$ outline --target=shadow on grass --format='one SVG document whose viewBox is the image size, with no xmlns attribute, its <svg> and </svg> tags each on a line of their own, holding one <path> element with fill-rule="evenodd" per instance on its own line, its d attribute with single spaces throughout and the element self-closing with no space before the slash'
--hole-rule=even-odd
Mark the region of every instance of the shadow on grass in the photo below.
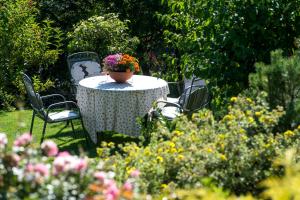
<svg viewBox="0 0 300 200">
<path fill-rule="evenodd" d="M 121 144 L 123 144 L 131 142 L 139 143 L 140 141 L 141 140 L 137 137 L 134 137 L 122 134 L 112 131 L 102 131 L 104 132 L 97 133 L 99 144 L 104 141 L 107 142 L 112 142 L 116 144 L 116 145 Z"/>
</svg>

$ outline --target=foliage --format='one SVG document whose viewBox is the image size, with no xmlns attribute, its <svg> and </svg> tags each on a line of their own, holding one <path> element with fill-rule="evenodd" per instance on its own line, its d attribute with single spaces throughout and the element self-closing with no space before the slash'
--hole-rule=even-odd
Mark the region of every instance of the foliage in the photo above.
<svg viewBox="0 0 300 200">
<path fill-rule="evenodd" d="M 73 156 L 66 152 L 59 152 L 56 144 L 50 141 L 45 141 L 41 146 L 41 150 L 30 146 L 32 138 L 28 133 L 22 135 L 16 139 L 12 151 L 6 147 L 8 141 L 4 133 L 0 133 L 0 198 L 3 199 L 77 199 L 110 199 L 114 200 L 121 199 L 136 199 L 136 194 L 137 186 L 135 181 L 139 175 L 138 171 L 133 172 L 126 182 L 122 183 L 116 183 L 114 179 L 114 172 L 104 172 L 101 164 L 89 159 L 83 155 L 77 156 Z"/>
<path fill-rule="evenodd" d="M 88 18 L 97 12 L 101 12 L 102 8 L 102 2 L 95 0 L 79 0 L 75 1 L 57 0 L 37 0 L 38 4 L 38 7 L 40 11 L 39 16 L 42 19 L 49 19 L 53 20 L 56 24 L 58 26 L 64 31 L 68 31 L 68 30 L 72 29 L 72 26 L 80 21 Z"/>
<path fill-rule="evenodd" d="M 25 71 L 35 73 L 45 68 L 47 69 L 49 65 L 54 64 L 57 59 L 60 52 L 61 42 L 61 33 L 59 29 L 51 27 L 51 21 L 47 20 L 40 24 L 36 22 L 37 10 L 33 1 L 27 0 L 18 0 L 14 1 L 0 1 L 1 8 L 0 17 L 0 72 L 2 75 L 0 78 L 0 85 L 1 97 L 0 103 L 1 107 L 7 107 L 15 100 L 18 93 L 16 83 L 20 75 L 20 72 Z"/>
<path fill-rule="evenodd" d="M 169 7 L 169 13 L 160 15 L 160 18 L 165 25 L 165 41 L 174 49 L 170 55 L 173 63 L 180 63 L 181 69 L 178 73 L 189 75 L 194 74 L 208 81 L 214 95 L 213 104 L 217 108 L 226 102 L 229 97 L 236 95 L 248 87 L 248 75 L 255 71 L 254 63 L 259 62 L 270 63 L 270 51 L 280 48 L 283 49 L 285 54 L 289 54 L 297 47 L 293 40 L 299 36 L 300 31 L 299 27 L 300 19 L 300 0 L 294 0 L 289 1 L 283 0 L 248 0 L 244 1 L 238 0 L 213 0 L 215 1 L 201 0 L 192 1 L 186 0 L 163 0 L 162 2 Z M 177 72 L 171 67 L 170 72 Z"/>
<path fill-rule="evenodd" d="M 290 128 L 295 125 L 300 124 L 300 80 L 299 81 L 300 73 L 300 52 L 297 52 L 292 56 L 286 58 L 282 56 L 282 50 L 278 50 L 271 53 L 271 64 L 267 65 L 262 63 L 256 63 L 256 73 L 250 75 L 249 79 L 254 93 L 259 93 L 260 91 L 264 91 L 268 93 L 268 97 L 267 99 L 271 107 L 274 108 L 278 105 L 282 106 L 286 111 L 286 115 L 282 117 L 283 128 Z"/>
<path fill-rule="evenodd" d="M 107 167 L 116 172 L 120 180 L 126 179 L 131 170 L 138 169 L 141 171 L 140 187 L 142 191 L 147 191 L 152 194 L 166 187 L 177 188 L 193 188 L 200 184 L 207 176 L 217 186 L 238 194 L 250 192 L 255 193 L 259 193 L 260 189 L 257 184 L 262 180 L 271 175 L 280 174 L 280 170 L 272 167 L 272 160 L 278 155 L 287 147 L 299 144 L 300 135 L 298 129 L 293 131 L 289 130 L 283 133 L 277 134 L 272 133 L 273 128 L 278 123 L 278 119 L 284 114 L 281 107 L 270 111 L 262 96 L 255 101 L 245 97 L 232 97 L 232 104 L 229 108 L 228 114 L 221 120 L 216 120 L 210 111 L 206 110 L 193 115 L 191 121 L 187 120 L 184 116 L 176 120 L 170 125 L 159 124 L 156 130 L 151 134 L 151 138 L 148 146 L 142 146 L 135 144 L 119 145 L 116 147 L 121 148 L 121 152 L 110 157 L 111 149 L 115 148 L 114 144 L 103 144 L 98 150 L 99 157 L 108 159 Z"/>
<path fill-rule="evenodd" d="M 127 54 L 122 54 L 118 53 L 120 54 L 109 55 L 103 59 L 103 66 L 104 70 L 108 71 L 123 72 L 127 71 L 134 72 L 139 72 L 140 70 L 139 63 L 138 65 L 138 60 L 134 57 L 131 56 Z"/>
<path fill-rule="evenodd" d="M 101 16 L 94 16 L 86 20 L 81 22 L 75 26 L 74 31 L 69 33 L 68 38 L 69 36 L 70 41 L 68 45 L 69 52 L 86 51 L 86 50 L 91 51 L 97 52 L 101 60 L 107 55 L 113 53 L 117 53 L 121 52 L 133 54 L 136 47 L 139 42 L 138 38 L 134 37 L 130 37 L 128 33 L 128 28 L 126 22 L 119 20 L 117 15 L 112 13 Z"/>
</svg>

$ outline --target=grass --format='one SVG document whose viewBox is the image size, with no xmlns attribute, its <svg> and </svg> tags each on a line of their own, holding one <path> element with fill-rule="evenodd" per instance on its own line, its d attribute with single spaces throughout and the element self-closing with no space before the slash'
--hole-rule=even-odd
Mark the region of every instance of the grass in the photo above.
<svg viewBox="0 0 300 200">
<path fill-rule="evenodd" d="M 54 141 L 59 147 L 60 151 L 68 151 L 74 154 L 79 154 L 83 149 L 89 157 L 96 157 L 96 145 L 92 144 L 92 142 L 86 143 L 84 136 L 84 132 L 82 128 L 79 120 L 74 120 L 74 125 L 76 136 L 75 138 L 70 125 L 66 127 L 66 122 L 47 124 L 45 139 L 50 139 Z M 23 110 L 19 111 L 8 112 L 0 111 L 0 132 L 6 133 L 9 141 L 9 146 L 11 146 L 15 138 L 24 133 L 29 132 L 32 114 L 32 110 Z M 39 145 L 42 134 L 43 125 L 43 121 L 36 116 L 34 123 L 33 131 L 33 145 Z"/>
<path fill-rule="evenodd" d="M 84 133 L 79 120 L 74 120 L 73 122 L 76 134 L 76 138 L 75 138 L 70 125 L 66 127 L 66 122 L 47 124 L 46 134 L 44 139 L 50 139 L 54 141 L 58 146 L 61 151 L 68 151 L 74 154 L 78 154 L 83 151 L 86 152 L 87 156 L 92 158 L 97 156 L 96 149 L 97 146 L 90 142 L 87 144 L 85 140 Z M 0 132 L 6 133 L 9 141 L 9 146 L 11 146 L 16 137 L 24 133 L 29 132 L 32 114 L 32 110 L 21 110 L 10 112 L 0 111 Z M 128 136 L 111 131 L 106 131 L 98 133 L 98 141 L 114 142 L 116 144 L 123 144 L 127 142 L 139 142 L 138 138 Z M 38 146 L 42 135 L 43 121 L 37 117 L 35 117 L 34 125 L 33 130 L 33 144 Z"/>
</svg>

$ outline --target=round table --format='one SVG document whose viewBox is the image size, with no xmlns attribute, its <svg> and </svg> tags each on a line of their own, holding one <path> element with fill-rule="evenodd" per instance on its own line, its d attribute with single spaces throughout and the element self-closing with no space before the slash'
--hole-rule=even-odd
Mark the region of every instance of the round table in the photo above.
<svg viewBox="0 0 300 200">
<path fill-rule="evenodd" d="M 76 96 L 85 127 L 94 143 L 97 143 L 97 132 L 108 130 L 112 130 L 124 134 L 132 136 L 138 136 L 140 132 L 140 127 L 136 121 L 137 117 L 142 117 L 149 112 L 152 107 L 153 102 L 159 99 L 166 99 L 169 89 L 166 81 L 155 77 L 139 75 L 135 75 L 125 83 L 117 83 L 107 75 L 100 76 L 97 76 L 86 78 L 80 81 L 77 90 L 77 96 Z"/>
</svg>

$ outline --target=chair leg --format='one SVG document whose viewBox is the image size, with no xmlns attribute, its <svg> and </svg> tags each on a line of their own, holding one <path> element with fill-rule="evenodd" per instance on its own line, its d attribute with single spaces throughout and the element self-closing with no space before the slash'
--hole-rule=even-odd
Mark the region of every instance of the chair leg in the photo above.
<svg viewBox="0 0 300 200">
<path fill-rule="evenodd" d="M 31 123 L 30 130 L 30 135 L 32 135 L 33 126 L 34 122 L 35 115 L 35 111 L 33 111 Z"/>
<path fill-rule="evenodd" d="M 74 137 L 75 138 L 77 138 L 75 133 L 74 126 L 72 120 L 69 120 L 69 121 L 71 124 L 72 129 Z"/>
<path fill-rule="evenodd" d="M 42 137 L 40 143 L 42 143 L 43 142 L 46 129 L 47 121 L 44 121 L 43 132 L 42 133 Z"/>
<path fill-rule="evenodd" d="M 84 134 L 86 141 L 87 147 L 89 144 L 89 137 L 87 136 L 87 132 L 83 123 L 83 121 L 81 117 L 80 119 L 81 123 L 84 133 Z"/>
</svg>

